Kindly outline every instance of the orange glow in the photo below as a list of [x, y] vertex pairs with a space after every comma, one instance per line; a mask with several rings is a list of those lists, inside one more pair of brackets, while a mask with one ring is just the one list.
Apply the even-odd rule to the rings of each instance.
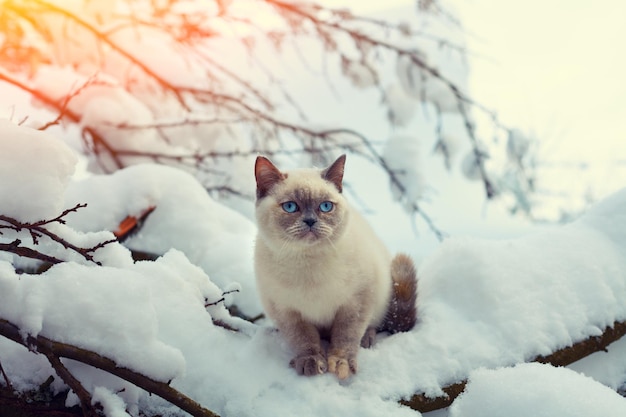
[[[31, 76], [44, 64], [75, 65], [96, 59], [103, 42], [98, 33], [108, 36], [118, 28], [138, 27], [159, 28], [177, 40], [186, 41], [214, 36], [227, 37], [242, 37], [258, 35], [270, 31], [285, 29], [287, 24], [282, 16], [269, 4], [260, 0], [128, 0], [124, 1], [104, 0], [0, 0], [0, 67], [12, 72], [21, 72]], [[92, 28], [85, 27], [84, 23]]]
[[0, 66], [12, 72], [25, 71], [30, 75], [35, 72], [38, 66], [49, 61], [47, 56], [41, 47], [43, 43], [42, 40], [33, 26], [32, 13], [24, 6], [24, 2], [10, 1], [4, 0], [0, 2]]

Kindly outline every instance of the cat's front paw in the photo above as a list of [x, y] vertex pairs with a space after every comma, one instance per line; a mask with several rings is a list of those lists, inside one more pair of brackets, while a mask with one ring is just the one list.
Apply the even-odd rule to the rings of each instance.
[[340, 353], [330, 354], [328, 358], [328, 366], [329, 372], [334, 373], [340, 380], [344, 380], [353, 374], [357, 372], [357, 366], [356, 355]]
[[299, 375], [312, 376], [326, 373], [328, 369], [326, 358], [320, 354], [315, 354], [311, 355], [305, 355], [297, 356], [290, 361], [290, 366], [296, 370]]

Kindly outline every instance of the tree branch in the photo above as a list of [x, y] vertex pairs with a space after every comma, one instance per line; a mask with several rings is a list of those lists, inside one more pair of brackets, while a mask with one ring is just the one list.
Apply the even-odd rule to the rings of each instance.
[[0, 374], [1, 374], [3, 378], [7, 388], [12, 390], [13, 388], [13, 387], [3, 367], [1, 361], [0, 363]]
[[24, 339], [20, 333], [19, 328], [7, 320], [0, 319], [0, 335], [5, 337], [34, 351], [46, 355], [68, 358], [94, 367], [110, 373], [123, 379], [150, 393], [157, 395], [195, 417], [219, 417], [219, 416], [165, 383], [156, 381], [132, 370], [118, 366], [114, 361], [91, 351], [68, 344], [58, 342], [40, 335], [34, 337], [29, 335]]
[[10, 243], [0, 243], [0, 251], [3, 251], [15, 254], [19, 256], [42, 261], [47, 262], [53, 264], [61, 263], [63, 261], [55, 257], [47, 255], [33, 249], [27, 247], [21, 246], [21, 240], [17, 239]]
[[[47, 220], [42, 220], [32, 223], [22, 222], [8, 216], [0, 214], [0, 222], [4, 222], [4, 225], [0, 223], [0, 229], [9, 229], [18, 232], [26, 229], [30, 234], [33, 244], [37, 245], [40, 237], [45, 236], [64, 247], [80, 255], [88, 261], [89, 261], [101, 266], [101, 262], [95, 260], [93, 254], [99, 249], [111, 243], [117, 242], [117, 238], [101, 242], [92, 247], [85, 248], [79, 247], [69, 242], [63, 238], [45, 228], [45, 226], [55, 223], [65, 224], [65, 216], [87, 206], [87, 204], [77, 204], [76, 206], [65, 210], [59, 215], [54, 218]], [[41, 253], [32, 249], [21, 246], [21, 241], [18, 239], [9, 244], [0, 244], [0, 249], [20, 255], [53, 263], [58, 263], [62, 260]]]
[[87, 390], [82, 385], [79, 380], [75, 378], [67, 368], [63, 364], [57, 356], [49, 352], [44, 353], [44, 354], [57, 374], [70, 388], [79, 398], [80, 404], [84, 417], [99, 417], [97, 412], [93, 406], [91, 396]]

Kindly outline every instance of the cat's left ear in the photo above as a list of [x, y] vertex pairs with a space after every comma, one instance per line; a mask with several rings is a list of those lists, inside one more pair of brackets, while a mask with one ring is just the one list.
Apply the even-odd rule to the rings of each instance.
[[342, 192], [342, 183], [346, 158], [345, 154], [339, 157], [336, 161], [322, 172], [322, 178], [334, 184], [337, 188], [340, 193]]

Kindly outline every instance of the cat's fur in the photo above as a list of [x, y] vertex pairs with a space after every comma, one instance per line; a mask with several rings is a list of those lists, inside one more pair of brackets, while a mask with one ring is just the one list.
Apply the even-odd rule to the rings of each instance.
[[[303, 169], [282, 173], [266, 158], [258, 156], [255, 167], [257, 190], [256, 213], [258, 228], [255, 256], [255, 269], [258, 287], [265, 311], [277, 326], [295, 353], [290, 365], [300, 374], [313, 375], [330, 371], [343, 380], [357, 370], [357, 354], [359, 346], [369, 347], [374, 341], [377, 329], [393, 332], [410, 330], [416, 322], [416, 273], [411, 258], [400, 254], [392, 260], [387, 250], [361, 215], [349, 205], [342, 195], [345, 154], [325, 170]], [[282, 207], [285, 202], [297, 203], [297, 210], [291, 214]], [[332, 202], [332, 209], [325, 213], [320, 205], [325, 202]], [[321, 338], [330, 340], [327, 355], [322, 346]]]

